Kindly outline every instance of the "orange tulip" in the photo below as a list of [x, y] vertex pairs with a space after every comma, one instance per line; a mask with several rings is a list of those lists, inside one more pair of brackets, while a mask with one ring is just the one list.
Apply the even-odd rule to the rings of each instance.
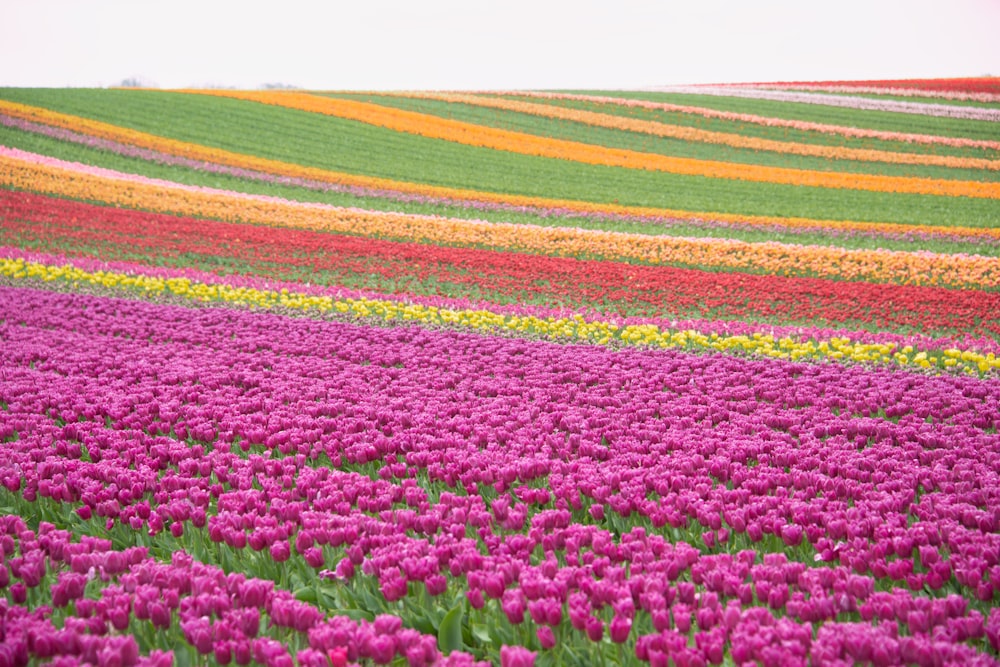
[[434, 100], [512, 111], [544, 117], [574, 121], [597, 127], [615, 129], [689, 141], [715, 144], [781, 153], [836, 159], [973, 169], [1000, 170], [1000, 160], [985, 159], [861, 149], [765, 139], [737, 134], [703, 130], [695, 128], [557, 106], [467, 94], [428, 92], [389, 93], [394, 96]]
[[598, 165], [668, 172], [675, 174], [799, 186], [995, 199], [1000, 198], [1000, 183], [816, 171], [674, 157], [605, 147], [505, 130], [362, 102], [291, 92], [216, 90], [184, 90], [179, 92], [226, 97], [345, 118], [401, 132], [491, 149]]
[[450, 199], [460, 202], [472, 201], [547, 209], [557, 209], [584, 214], [602, 214], [652, 218], [670, 218], [695, 222], [709, 220], [755, 227], [781, 226], [794, 229], [831, 230], [885, 234], [933, 234], [975, 238], [1000, 239], [1000, 229], [865, 222], [845, 220], [821, 220], [806, 218], [744, 215], [714, 212], [703, 212], [526, 196], [444, 187], [351, 174], [287, 163], [166, 138], [102, 122], [31, 106], [0, 100], [0, 112], [10, 116], [178, 156], [277, 175], [305, 178], [322, 182], [394, 191], [402, 193]]
[[761, 272], [778, 275], [798, 275], [920, 285], [943, 285], [968, 288], [994, 288], [1000, 286], [1000, 259], [982, 256], [793, 245], [773, 242], [755, 243], [726, 239], [673, 237], [477, 221], [429, 216], [367, 211], [175, 184], [62, 163], [40, 156], [32, 161], [30, 154], [20, 157], [0, 153], [0, 186], [160, 212], [244, 222], [443, 245], [492, 248], [525, 253], [581, 257], [600, 257], [610, 260], [701, 267], [709, 269]]

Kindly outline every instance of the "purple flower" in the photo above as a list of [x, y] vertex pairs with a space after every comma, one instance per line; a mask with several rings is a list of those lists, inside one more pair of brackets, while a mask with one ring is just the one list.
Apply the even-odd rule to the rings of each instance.
[[485, 604], [481, 589], [470, 589], [465, 592], [470, 605], [474, 609], [482, 609]]
[[408, 583], [405, 577], [398, 573], [385, 578], [380, 583], [380, 589], [385, 599], [390, 602], [400, 600], [408, 594]]
[[153, 626], [159, 629], [165, 629], [170, 627], [171, 623], [171, 612], [168, 606], [161, 602], [157, 601], [149, 604], [149, 617]]
[[609, 626], [609, 635], [612, 641], [616, 643], [622, 643], [627, 640], [632, 628], [632, 619], [617, 615], [615, 615]]
[[535, 662], [536, 653], [522, 646], [514, 646], [502, 645], [500, 652], [500, 661], [501, 667], [533, 667]]
[[232, 661], [233, 655], [233, 643], [229, 640], [222, 640], [215, 642], [213, 648], [213, 655], [216, 662], [221, 665], [227, 665]]
[[268, 638], [258, 638], [253, 641], [252, 647], [253, 653], [253, 659], [266, 667], [294, 667], [294, 663], [291, 656], [286, 648], [278, 641]]
[[793, 547], [797, 546], [802, 543], [803, 533], [803, 528], [796, 524], [788, 524], [781, 527], [781, 537], [786, 546]]
[[504, 594], [501, 601], [501, 607], [508, 620], [511, 624], [518, 625], [524, 621], [524, 614], [526, 610], [526, 601], [523, 592], [518, 589], [508, 589]]
[[270, 553], [271, 557], [275, 562], [282, 563], [288, 560], [290, 556], [290, 549], [288, 543], [285, 541], [281, 541], [275, 542], [270, 546]]
[[604, 622], [595, 617], [591, 616], [586, 621], [585, 629], [589, 639], [594, 642], [599, 642], [603, 638], [604, 628]]
[[303, 552], [303, 557], [306, 563], [311, 567], [317, 569], [324, 567], [325, 562], [322, 550], [317, 547], [309, 547]]
[[444, 593], [447, 589], [447, 580], [442, 574], [433, 574], [426, 578], [425, 583], [428, 593], [432, 596], [436, 596]]
[[198, 618], [181, 621], [180, 626], [186, 641], [193, 646], [201, 655], [206, 655], [214, 652], [214, 639], [212, 629], [208, 620], [203, 618]]

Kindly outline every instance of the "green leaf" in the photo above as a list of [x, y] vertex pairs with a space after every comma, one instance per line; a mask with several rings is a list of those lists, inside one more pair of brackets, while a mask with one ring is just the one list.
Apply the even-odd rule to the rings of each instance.
[[197, 655], [193, 647], [188, 645], [180, 644], [174, 648], [174, 655], [176, 667], [191, 667], [198, 664]]
[[435, 634], [435, 628], [427, 618], [420, 616], [409, 619], [409, 622], [412, 627], [424, 634]]
[[305, 586], [294, 591], [294, 597], [298, 600], [307, 602], [316, 603], [317, 601], [317, 591], [315, 587], [311, 586]]
[[362, 590], [360, 597], [363, 603], [362, 608], [373, 609], [385, 609], [384, 601], [380, 601], [376, 597], [366, 590]]
[[482, 645], [491, 645], [493, 642], [488, 625], [482, 624], [473, 624], [471, 630], [472, 636]]
[[464, 616], [463, 606], [460, 603], [450, 610], [444, 617], [438, 630], [438, 646], [442, 653], [447, 654], [463, 648], [462, 627]]
[[343, 608], [341, 609], [332, 609], [328, 610], [329, 615], [338, 616], [345, 616], [355, 621], [365, 620], [370, 621], [374, 621], [375, 615], [368, 611], [360, 609]]

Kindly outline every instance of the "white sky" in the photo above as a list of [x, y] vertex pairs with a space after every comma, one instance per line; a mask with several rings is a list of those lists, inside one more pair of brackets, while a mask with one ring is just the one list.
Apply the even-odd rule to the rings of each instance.
[[753, 81], [890, 78], [1000, 75], [1000, 0], [840, 0], [836, 2], [757, 0], [351, 0], [272, 0], [0, 0], [0, 86], [109, 86], [131, 76], [161, 87], [214, 85], [253, 88], [269, 82], [316, 89], [622, 88], [672, 84]]

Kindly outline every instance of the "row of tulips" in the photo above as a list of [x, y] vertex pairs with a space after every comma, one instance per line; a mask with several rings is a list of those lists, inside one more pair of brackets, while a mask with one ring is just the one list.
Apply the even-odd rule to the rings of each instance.
[[293, 92], [214, 90], [179, 91], [255, 102], [353, 120], [401, 132], [473, 146], [528, 155], [604, 166], [657, 171], [692, 176], [811, 187], [995, 199], [1000, 197], [1000, 184], [986, 182], [808, 170], [676, 157], [558, 139], [486, 126], [364, 102]]
[[[10, 516], [0, 517], [0, 665], [51, 661], [64, 665], [259, 664], [263, 665], [432, 664], [524, 666], [623, 664], [1000, 664], [1000, 504], [997, 457], [1000, 393], [996, 341], [970, 348], [906, 346], [887, 335], [821, 338], [811, 331], [769, 336], [747, 324], [712, 324], [742, 334], [709, 334], [607, 317], [549, 317], [524, 307], [450, 309], [407, 298], [345, 297], [337, 283], [384, 285], [394, 275], [501, 293], [551, 304], [557, 294], [600, 315], [601, 300], [647, 295], [656, 314], [682, 274], [669, 268], [441, 246], [448, 219], [384, 215], [192, 188], [69, 165], [4, 149], [9, 186], [176, 213], [175, 204], [245, 224], [115, 209], [0, 189], [3, 242], [85, 256], [54, 263], [12, 247], [0, 263], [0, 504]], [[941, 328], [992, 335], [990, 292], [727, 274], [729, 284], [786, 285], [808, 304], [811, 290], [869, 291], [873, 302], [961, 299], [966, 311]], [[330, 285], [270, 284], [275, 278], [328, 281]], [[574, 237], [561, 248], [573, 257], [589, 256]], [[455, 233], [482, 234], [504, 226], [482, 224]], [[386, 229], [414, 229], [404, 243]], [[205, 271], [254, 272], [220, 279]], [[802, 363], [840, 358], [861, 364]], [[150, 260], [180, 268], [148, 268]]]
[[[499, 202], [452, 198], [394, 190], [288, 176], [182, 157], [163, 152], [69, 130], [60, 126], [46, 125], [0, 114], [0, 125], [26, 132], [86, 146], [118, 155], [140, 159], [159, 164], [182, 167], [201, 172], [231, 176], [241, 179], [308, 189], [323, 192], [337, 192], [365, 198], [375, 198], [398, 202], [462, 207], [476, 212], [497, 211], [533, 214], [544, 218], [561, 217], [581, 218], [602, 221], [648, 222], [668, 228], [680, 224], [708, 229], [741, 228], [745, 225], [723, 221], [670, 217], [663, 215], [644, 215], [609, 212], [577, 210], [553, 206], [503, 204]], [[955, 241], [966, 239], [968, 235], [960, 229], [957, 234], [947, 230], [941, 232], [931, 228], [896, 225], [893, 231], [882, 234], [893, 238], [948, 238]], [[786, 231], [808, 231], [808, 228], [788, 227], [760, 220], [756, 225]], [[845, 228], [848, 234], [860, 230], [870, 234], [878, 234], [878, 228], [868, 228], [858, 223], [856, 230]], [[835, 228], [834, 235], [842, 231]]]
[[[249, 297], [222, 296], [228, 292], [259, 295], [252, 300], [255, 307], [273, 309], [282, 301], [301, 304], [301, 312], [314, 315], [309, 297], [329, 297], [333, 299], [386, 304], [378, 307], [383, 317], [392, 303], [453, 312], [489, 312], [505, 318], [534, 318], [541, 322], [605, 322], [608, 327], [654, 327], [660, 331], [685, 332], [694, 340], [701, 340], [701, 336], [751, 339], [765, 345], [783, 339], [804, 342], [811, 340], [818, 346], [824, 341], [835, 347], [860, 345], [873, 346], [867, 349], [901, 350], [910, 355], [913, 350], [955, 350], [960, 361], [968, 361], [973, 355], [1000, 355], [1000, 344], [991, 339], [968, 336], [935, 337], [922, 334], [896, 334], [885, 331], [857, 330], [802, 326], [760, 325], [751, 321], [609, 316], [593, 309], [560, 307], [553, 304], [495, 303], [452, 297], [406, 293], [391, 294], [377, 291], [290, 281], [257, 275], [230, 273], [222, 275], [197, 269], [152, 265], [147, 263], [58, 255], [0, 246], [0, 258], [11, 261], [4, 272], [9, 279], [30, 281], [47, 274], [57, 281], [65, 271], [79, 270], [91, 277], [73, 287], [80, 290], [89, 285], [95, 290], [140, 287], [167, 298], [166, 291], [186, 284], [188, 290], [211, 301], [219, 299], [236, 306], [250, 303]], [[32, 278], [28, 278], [29, 268], [36, 265], [41, 273]]]
[[978, 375], [1000, 371], [1000, 361], [995, 352], [949, 347], [928, 349], [891, 342], [864, 342], [847, 337], [820, 338], [802, 334], [802, 330], [780, 338], [772, 333], [731, 334], [703, 333], [695, 330], [662, 327], [652, 323], [620, 324], [603, 319], [588, 320], [578, 315], [565, 317], [507, 314], [486, 308], [455, 309], [384, 299], [331, 297], [295, 291], [234, 287], [218, 281], [196, 282], [186, 278], [157, 278], [139, 272], [119, 273], [103, 270], [89, 272], [70, 265], [54, 266], [19, 259], [0, 259], [0, 276], [18, 282], [55, 283], [65, 289], [78, 289], [81, 285], [108, 290], [117, 295], [137, 292], [149, 296], [166, 296], [195, 303], [217, 303], [262, 309], [371, 320], [381, 324], [396, 323], [467, 330], [617, 347], [622, 345], [661, 348], [678, 348], [697, 353], [722, 353], [794, 360], [838, 361], [865, 364], [891, 364], [922, 371], [938, 372], [949, 370]]
[[[202, 665], [207, 657], [220, 665], [260, 665], [268, 667], [343, 667], [363, 661], [383, 665], [401, 656], [411, 666], [487, 667], [490, 662], [476, 662], [470, 654], [458, 650], [442, 656], [436, 638], [404, 627], [400, 618], [389, 614], [355, 622], [344, 616], [326, 617], [319, 607], [296, 599], [289, 591], [277, 589], [272, 581], [227, 572], [215, 565], [199, 562], [183, 551], [174, 551], [168, 563], [151, 558], [147, 547], [114, 548], [111, 540], [80, 536], [42, 520], [33, 531], [19, 515], [0, 516], [0, 576], [8, 599], [0, 599], [0, 662], [6, 665], [48, 664], [64, 667], [86, 665], [105, 667], [167, 667], [176, 663]], [[534, 654], [522, 650], [514, 662], [506, 654], [500, 663], [506, 667], [528, 667]]]
[[742, 134], [712, 131], [686, 126], [601, 113], [560, 106], [469, 94], [433, 92], [395, 92], [396, 96], [477, 106], [572, 121], [598, 127], [615, 129], [661, 137], [796, 155], [819, 157], [835, 160], [849, 160], [917, 165], [929, 165], [956, 168], [993, 170], [1000, 169], [1000, 160], [855, 148], [765, 139]]
[[866, 95], [883, 95], [907, 97], [924, 97], [977, 102], [993, 104], [1000, 103], [1000, 94], [994, 93], [974, 93], [885, 86], [865, 86], [798, 84], [780, 85], [766, 84], [758, 85], [754, 87], [776, 90], [797, 90], [813, 92], [840, 94], [848, 93]]
[[[509, 660], [541, 657], [588, 664], [620, 645], [621, 659], [676, 664], [736, 663], [791, 664], [839, 659], [935, 664], [935, 660], [995, 663], [1000, 616], [989, 606], [1000, 586], [1000, 520], [994, 464], [1000, 385], [989, 381], [656, 352], [612, 351], [412, 329], [385, 330], [219, 310], [203, 311], [26, 290], [0, 290], [3, 335], [0, 427], [7, 442], [0, 477], [17, 512], [109, 537], [121, 550], [139, 546], [165, 553], [181, 549], [292, 583], [292, 573], [301, 573], [299, 596], [331, 610], [349, 599], [411, 619], [432, 599], [459, 600], [452, 621], [431, 614], [439, 640], [457, 623], [455, 644]], [[344, 647], [343, 617], [325, 621], [286, 592], [276, 591], [231, 607], [255, 607], [280, 628], [294, 626], [315, 650]], [[166, 590], [200, 570], [198, 564], [179, 556], [186, 578], [150, 564], [129, 589], [137, 618], [156, 604], [172, 609]], [[195, 620], [183, 628], [193, 646], [216, 646], [204, 638], [214, 624], [243, 627], [209, 583], [191, 591]], [[107, 558], [82, 554], [68, 563], [74, 575], [111, 568]], [[14, 578], [46, 574], [35, 558], [9, 565]], [[58, 576], [59, 601], [75, 596], [78, 577]], [[376, 634], [405, 633], [397, 621], [376, 619]], [[289, 664], [267, 657], [274, 643], [261, 639], [261, 664]]]
[[835, 135], [843, 137], [969, 148], [979, 148], [993, 151], [1000, 150], [1000, 141], [898, 132], [828, 124], [720, 110], [711, 108], [609, 96], [532, 91], [485, 91], [484, 95], [558, 101], [586, 102], [612, 108], [619, 107], [680, 113], [735, 122]]
[[[11, 571], [8, 575], [9, 600], [0, 601], [4, 632], [0, 658], [12, 666], [47, 660], [52, 665], [168, 666], [176, 660], [191, 664], [206, 656], [217, 664], [336, 667], [361, 662], [386, 665], [398, 657], [413, 666], [427, 665], [485, 667], [466, 651], [452, 650], [443, 656], [433, 636], [405, 626], [401, 618], [387, 613], [356, 621], [340, 613], [324, 619], [323, 610], [266, 581], [198, 562], [183, 551], [173, 550], [169, 565], [146, 557], [146, 546], [114, 550], [110, 540], [80, 537], [43, 520], [33, 532], [20, 517], [6, 516], [0, 524]], [[955, 595], [932, 602], [902, 593], [872, 593], [868, 577], [797, 576], [804, 590], [826, 603], [857, 605], [867, 623], [823, 623], [813, 641], [808, 624], [776, 620], [768, 609], [731, 600], [724, 606], [715, 592], [695, 592], [712, 576], [736, 563], [737, 577], [754, 570], [761, 590], [768, 575], [785, 579], [780, 558], [749, 568], [756, 554], [744, 550], [738, 557], [697, 557], [688, 582], [640, 594], [640, 617], [652, 606], [652, 632], [635, 638], [635, 658], [653, 665], [721, 663], [728, 648], [735, 664], [801, 664], [850, 659], [881, 665], [953, 663], [996, 665], [996, 660], [965, 643], [986, 640], [995, 650], [1000, 642], [1000, 610], [985, 616]], [[617, 613], [606, 629], [584, 595], [569, 596], [569, 622], [541, 617], [534, 609], [553, 606], [528, 604], [532, 613], [508, 599], [496, 621], [514, 626], [534, 626], [538, 650], [504, 644], [481, 653], [499, 659], [500, 667], [533, 667], [537, 656], [563, 658], [582, 654], [593, 664], [608, 653], [592, 649], [625, 644], [634, 630], [632, 621]], [[479, 589], [471, 589], [466, 607], [470, 616], [489, 615], [496, 603]], [[556, 644], [556, 631], [567, 636], [572, 629], [586, 635], [587, 645], [569, 635]], [[630, 662], [621, 647], [614, 663]], [[487, 579], [486, 590], [493, 594], [494, 579]], [[51, 600], [51, 605], [31, 604], [38, 599]], [[158, 541], [176, 543], [186, 540], [175, 538]]]
[[649, 89], [660, 92], [744, 98], [821, 105], [864, 110], [889, 112], [992, 122], [1000, 122], [1000, 109], [971, 106], [877, 99], [867, 97], [779, 90], [773, 90], [762, 88], [731, 86], [696, 86], [672, 86]]
[[[679, 225], [708, 229], [745, 229], [748, 225], [779, 232], [808, 233], [813, 228], [828, 228], [820, 221], [813, 221], [811, 226], [790, 226], [775, 219], [757, 218], [737, 223], [732, 221], [710, 220], [688, 217], [681, 218], [676, 215], [627, 213], [593, 210], [575, 210], [564, 206], [515, 204], [455, 198], [346, 184], [288, 176], [182, 157], [163, 152], [69, 130], [59, 126], [46, 125], [0, 114], [0, 125], [89, 147], [119, 155], [171, 166], [178, 166], [201, 172], [231, 176], [241, 179], [302, 188], [323, 192], [338, 192], [360, 197], [410, 203], [455, 206], [469, 209], [473, 212], [500, 211], [531, 214], [546, 218], [562, 218], [651, 223], [667, 228]], [[859, 233], [890, 238], [942, 238], [958, 242], [988, 235], [994, 230], [961, 228], [942, 229], [926, 226], [892, 225], [886, 226], [842, 223], [828, 230], [833, 235], [854, 235]]]
[[963, 77], [918, 79], [869, 80], [789, 82], [778, 82], [747, 84], [732, 84], [737, 85], [798, 85], [802, 84], [833, 85], [857, 87], [902, 87], [910, 89], [934, 91], [969, 92], [1000, 92], [1000, 78], [993, 76]]
[[493, 310], [501, 303], [553, 304], [603, 320], [640, 316], [677, 319], [714, 313], [718, 319], [801, 324], [828, 323], [887, 331], [918, 331], [963, 337], [1000, 335], [1000, 322], [989, 314], [1000, 312], [1000, 295], [996, 292], [842, 282], [818, 279], [707, 272], [685, 269], [431, 245], [172, 216], [88, 204], [13, 191], [0, 191], [0, 234], [7, 243], [52, 253], [74, 255], [108, 261], [130, 261], [145, 265], [189, 267], [208, 273], [199, 280], [218, 281], [217, 274], [231, 273], [334, 287], [362, 288], [413, 295], [477, 299], [477, 308]]
[[[0, 100], [0, 110], [5, 118], [70, 132], [96, 140], [116, 142], [132, 148], [114, 146], [113, 151], [163, 162], [163, 154], [185, 162], [166, 162], [209, 170], [226, 168], [237, 171], [222, 171], [233, 175], [317, 189], [332, 187], [361, 188], [361, 194], [380, 196], [390, 193], [396, 198], [417, 197], [489, 206], [524, 208], [547, 215], [568, 215], [609, 216], [631, 220], [706, 222], [791, 230], [900, 235], [904, 236], [921, 235], [987, 239], [1000, 238], [1000, 231], [987, 228], [903, 224], [736, 215], [659, 209], [510, 195], [450, 188], [367, 177], [301, 166], [164, 138], [88, 119]], [[158, 155], [132, 154], [132, 150], [154, 151]], [[8, 119], [4, 124], [13, 125]]]
[[[110, 540], [79, 537], [44, 520], [32, 531], [19, 516], [4, 516], [0, 524], [4, 549], [0, 569], [7, 577], [8, 599], [0, 602], [3, 636], [0, 658], [10, 665], [30, 664], [31, 659], [57, 665], [166, 666], [178, 659], [190, 664], [207, 655], [218, 664], [337, 667], [359, 660], [384, 665], [399, 656], [409, 665], [480, 666], [469, 653], [455, 649], [442, 656], [434, 636], [406, 627], [399, 616], [382, 614], [355, 622], [341, 613], [324, 619], [323, 610], [264, 580], [199, 562], [183, 551], [173, 550], [169, 565], [147, 557], [147, 546], [115, 550]], [[814, 642], [803, 625], [776, 621], [768, 610], [731, 600], [723, 607], [716, 592], [695, 592], [721, 570], [735, 568], [744, 579], [750, 569], [762, 590], [768, 577], [777, 577], [784, 586], [788, 562], [765, 556], [766, 564], [751, 566], [757, 556], [746, 550], [737, 557], [702, 557], [686, 552], [695, 562], [689, 570], [697, 585], [687, 581], [662, 589], [666, 595], [641, 592], [639, 615], [653, 607], [653, 632], [635, 639], [635, 657], [655, 665], [720, 663], [728, 644], [735, 663], [795, 664], [810, 656], [815, 662], [847, 657], [887, 665], [903, 661], [927, 665], [943, 658], [990, 666], [995, 661], [962, 642], [986, 638], [995, 650], [1000, 642], [1000, 613], [995, 609], [986, 617], [955, 595], [932, 603], [904, 594], [872, 593], [869, 578], [797, 574], [801, 586], [817, 599], [860, 602], [861, 615], [879, 624], [824, 623]], [[600, 647], [606, 630], [582, 594], [569, 601], [570, 626]], [[540, 652], [557, 648], [552, 624], [508, 601], [502, 615], [511, 626], [535, 625]], [[502, 667], [532, 667], [537, 653], [522, 646], [503, 644], [492, 652]], [[612, 644], [624, 644], [633, 631], [632, 622], [616, 614], [607, 632]], [[468, 606], [472, 612], [491, 608], [480, 589], [471, 589]], [[489, 578], [485, 590], [496, 596], [494, 579]], [[572, 649], [561, 645], [555, 655], [572, 654]], [[182, 543], [181, 537], [157, 541]], [[39, 598], [52, 604], [34, 604]]]
[[752, 83], [748, 84], [732, 84], [738, 86], [749, 86], [763, 88], [797, 90], [808, 90], [824, 92], [848, 92], [882, 94], [901, 96], [928, 97], [996, 103], [1000, 101], [1000, 77], [974, 77], [970, 78], [834, 81]]
[[423, 243], [492, 248], [534, 254], [593, 257], [617, 261], [687, 266], [726, 271], [750, 271], [789, 276], [811, 276], [841, 280], [980, 288], [1000, 286], [1000, 259], [986, 256], [809, 246], [774, 242], [754, 243], [728, 239], [673, 237], [574, 228], [550, 227], [370, 211], [285, 200], [277, 198], [185, 185], [67, 162], [0, 146], [0, 185], [78, 199], [97, 200], [115, 205], [176, 214], [352, 234]]

